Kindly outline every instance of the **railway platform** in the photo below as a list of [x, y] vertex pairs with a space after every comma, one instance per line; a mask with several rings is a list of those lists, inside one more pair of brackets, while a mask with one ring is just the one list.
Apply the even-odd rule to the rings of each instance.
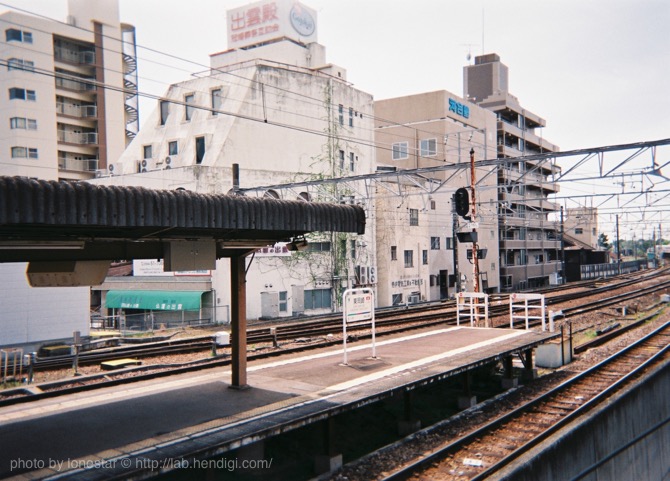
[[[231, 369], [215, 368], [198, 373], [138, 382], [0, 408], [0, 478], [33, 479], [79, 479], [142, 478], [191, 466], [194, 461], [210, 459], [235, 449], [256, 444], [272, 436], [313, 423], [327, 421], [338, 414], [450, 377], [468, 373], [472, 369], [498, 361], [510, 366], [512, 357], [518, 354], [525, 359], [526, 369], [532, 369], [532, 350], [561, 334], [511, 329], [447, 327], [386, 338], [376, 343], [376, 355], [373, 359], [370, 342], [350, 342], [345, 366], [342, 347], [332, 347], [273, 360], [255, 361], [248, 363], [248, 389], [231, 389]], [[337, 453], [327, 452], [320, 461], [327, 471], [341, 461]]]

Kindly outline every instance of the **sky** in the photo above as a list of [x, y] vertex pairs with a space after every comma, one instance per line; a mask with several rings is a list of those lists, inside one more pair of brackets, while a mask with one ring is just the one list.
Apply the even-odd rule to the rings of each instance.
[[[344, 67], [355, 87], [382, 99], [442, 89], [463, 96], [463, 67], [469, 63], [467, 54], [497, 53], [509, 70], [509, 90], [525, 108], [547, 120], [541, 135], [564, 151], [670, 138], [670, 33], [670, 1], [660, 0], [302, 0], [318, 12], [318, 41], [326, 47], [327, 61]], [[119, 0], [121, 21], [136, 26], [141, 92], [162, 96], [169, 85], [187, 79], [190, 73], [206, 70], [211, 53], [227, 50], [226, 10], [251, 3], [241, 0]], [[11, 5], [64, 21], [68, 0], [7, 0], [0, 3], [0, 11]], [[156, 101], [142, 101], [140, 116], [146, 120]]]

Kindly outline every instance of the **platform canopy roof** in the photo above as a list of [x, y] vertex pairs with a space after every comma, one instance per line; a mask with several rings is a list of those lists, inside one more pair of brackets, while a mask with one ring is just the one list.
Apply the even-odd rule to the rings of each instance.
[[164, 257], [165, 244], [177, 241], [215, 241], [217, 258], [235, 256], [243, 252], [285, 241], [289, 242], [311, 232], [343, 232], [363, 234], [365, 230], [365, 212], [358, 206], [310, 202], [301, 200], [292, 201], [231, 195], [202, 194], [184, 190], [155, 190], [138, 187], [96, 185], [85, 182], [50, 181], [0, 176], [0, 262], [50, 261], [57, 260], [125, 260]]

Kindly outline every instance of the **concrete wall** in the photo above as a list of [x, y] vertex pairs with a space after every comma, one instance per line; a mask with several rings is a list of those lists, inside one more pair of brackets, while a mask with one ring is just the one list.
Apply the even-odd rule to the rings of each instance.
[[[519, 481], [554, 480], [572, 480], [583, 471], [624, 446], [634, 439], [670, 417], [670, 403], [668, 399], [670, 391], [670, 365], [666, 364], [648, 376], [646, 380], [637, 384], [626, 392], [613, 398], [582, 421], [572, 424], [570, 432], [550, 438], [504, 471], [497, 479]], [[635, 443], [612, 459], [580, 479], [584, 481], [603, 481], [659, 480], [667, 479], [670, 467], [670, 424], [667, 424]]]
[[0, 264], [0, 275], [3, 287], [0, 291], [0, 346], [31, 343], [57, 339], [71, 338], [74, 331], [79, 330], [83, 336], [89, 334], [90, 289], [86, 287], [31, 288], [25, 277], [26, 263]]

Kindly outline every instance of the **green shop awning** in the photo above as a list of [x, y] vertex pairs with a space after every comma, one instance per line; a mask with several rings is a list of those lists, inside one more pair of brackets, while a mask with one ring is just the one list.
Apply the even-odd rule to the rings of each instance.
[[107, 292], [105, 304], [107, 308], [139, 309], [177, 311], [184, 310], [197, 310], [201, 308], [201, 297], [204, 291], [162, 291], [140, 290], [111, 290]]

